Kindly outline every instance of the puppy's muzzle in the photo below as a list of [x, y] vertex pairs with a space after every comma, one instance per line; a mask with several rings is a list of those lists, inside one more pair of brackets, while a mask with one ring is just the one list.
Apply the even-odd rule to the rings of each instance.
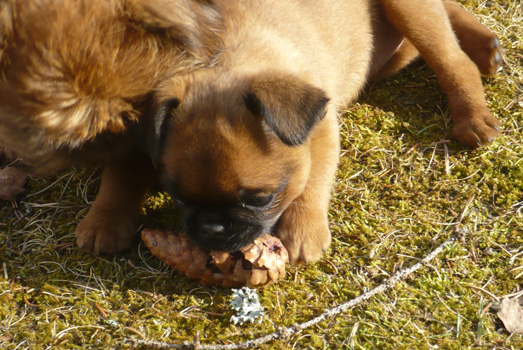
[[187, 233], [192, 240], [201, 247], [212, 250], [217, 250], [232, 251], [237, 250], [252, 242], [258, 237], [266, 233], [265, 226], [252, 218], [244, 218], [233, 215], [224, 210], [209, 208], [192, 210], [186, 214], [185, 221], [185, 225]]

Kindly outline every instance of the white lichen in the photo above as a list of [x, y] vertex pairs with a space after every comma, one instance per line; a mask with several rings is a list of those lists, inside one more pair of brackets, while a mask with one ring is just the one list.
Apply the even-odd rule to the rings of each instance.
[[232, 298], [230, 304], [232, 309], [236, 311], [236, 315], [233, 315], [230, 320], [232, 322], [235, 324], [242, 324], [247, 321], [254, 323], [257, 319], [260, 324], [263, 318], [263, 308], [259, 300], [256, 290], [245, 287], [240, 289], [233, 289], [233, 293]]

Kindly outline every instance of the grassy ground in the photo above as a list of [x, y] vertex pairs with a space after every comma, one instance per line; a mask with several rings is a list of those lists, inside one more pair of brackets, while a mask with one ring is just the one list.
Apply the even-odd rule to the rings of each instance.
[[[229, 321], [232, 311], [229, 305], [230, 290], [204, 287], [163, 266], [142, 244], [136, 244], [130, 252], [116, 256], [92, 257], [76, 249], [73, 243], [75, 226], [85, 214], [99, 183], [99, 172], [66, 172], [54, 178], [30, 180], [30, 189], [20, 203], [0, 203], [0, 335], [0, 349], [119, 349], [130, 338], [180, 343], [200, 331], [202, 343], [238, 342], [271, 333], [277, 327], [305, 321], [378, 285], [395, 271], [415, 263], [451, 234], [468, 203], [467, 215], [461, 224], [472, 232], [467, 238], [451, 246], [431, 264], [395, 288], [340, 316], [303, 331], [289, 340], [272, 342], [265, 349], [414, 349], [522, 349], [522, 335], [509, 335], [495, 314], [495, 298], [521, 291], [523, 280], [523, 87], [523, 4], [513, 0], [479, 1], [466, 1], [467, 7], [498, 33], [505, 50], [505, 65], [499, 75], [484, 79], [489, 107], [503, 123], [503, 133], [492, 145], [476, 151], [467, 150], [454, 142], [446, 143], [449, 133], [448, 110], [433, 73], [420, 63], [394, 78], [370, 88], [357, 104], [342, 115], [342, 154], [330, 217], [334, 241], [323, 261], [300, 268], [290, 268], [285, 280], [258, 292], [268, 317], [259, 325], [234, 326]], [[157, 196], [149, 200], [143, 221], [148, 227], [175, 220], [169, 213], [169, 202]]]

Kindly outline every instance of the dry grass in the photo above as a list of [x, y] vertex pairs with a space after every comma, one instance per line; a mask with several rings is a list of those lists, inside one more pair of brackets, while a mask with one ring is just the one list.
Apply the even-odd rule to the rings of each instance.
[[[202, 343], [236, 342], [264, 335], [277, 327], [305, 321], [319, 314], [325, 309], [349, 300], [374, 287], [400, 268], [412, 265], [449, 236], [465, 210], [467, 214], [460, 223], [471, 231], [468, 238], [449, 247], [439, 259], [395, 288], [337, 318], [326, 321], [291, 338], [266, 345], [266, 349], [431, 349], [523, 349], [523, 336], [507, 334], [495, 313], [496, 298], [522, 291], [523, 278], [523, 74], [523, 4], [514, 0], [478, 1], [468, 0], [466, 6], [498, 33], [505, 50], [505, 65], [499, 75], [484, 79], [489, 106], [504, 124], [503, 134], [490, 146], [473, 152], [447, 140], [449, 133], [448, 111], [434, 75], [422, 63], [418, 63], [400, 75], [370, 88], [358, 103], [342, 115], [342, 155], [330, 218], [335, 242], [323, 261], [300, 268], [291, 268], [285, 280], [258, 292], [268, 317], [261, 325], [234, 326], [230, 323], [229, 290], [204, 287], [163, 266], [142, 244], [137, 244], [129, 253], [113, 257], [92, 257], [74, 248], [74, 229], [94, 197], [99, 181], [99, 172], [69, 172], [52, 179], [33, 179], [27, 195], [18, 204], [2, 203], [0, 207], [0, 349], [106, 349], [127, 348], [125, 341], [130, 338], [180, 343], [200, 331]], [[146, 226], [169, 226], [177, 220], [171, 214], [170, 201], [159, 194], [148, 200], [143, 221]]]

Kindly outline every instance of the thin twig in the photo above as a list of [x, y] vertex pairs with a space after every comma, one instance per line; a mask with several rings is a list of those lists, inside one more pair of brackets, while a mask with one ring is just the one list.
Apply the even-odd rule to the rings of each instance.
[[103, 318], [107, 318], [108, 316], [104, 309], [96, 302], [93, 303], [93, 304], [98, 311], [101, 315]]
[[449, 154], [447, 144], [443, 144], [445, 159], [445, 170], [447, 175], [450, 175], [450, 167]]
[[517, 299], [522, 296], [523, 296], [523, 290], [519, 291], [514, 293], [508, 294], [502, 297], [501, 299], [509, 298], [513, 298]]
[[475, 198], [476, 194], [474, 193], [467, 201], [467, 202], [464, 209], [460, 215], [458, 220], [458, 224], [460, 224], [466, 216], [468, 212], [469, 208], [471, 204]]
[[27, 299], [27, 295], [25, 295], [24, 294], [23, 299], [26, 305], [31, 306], [29, 307], [39, 308], [40, 306], [36, 304], [29, 302], [28, 297]]
[[320, 315], [306, 322], [288, 327], [281, 327], [277, 331], [256, 339], [250, 340], [236, 344], [216, 345], [203, 345], [197, 340], [180, 344], [171, 344], [162, 342], [129, 338], [127, 341], [137, 346], [142, 345], [149, 348], [164, 349], [187, 349], [210, 350], [224, 350], [254, 348], [261, 345], [276, 339], [288, 339], [293, 335], [303, 330], [346, 311], [353, 307], [358, 305], [378, 294], [393, 288], [401, 281], [427, 264], [443, 251], [447, 245], [453, 243], [456, 239], [455, 235], [452, 236], [414, 265], [408, 268], [399, 271], [377, 287], [351, 300], [336, 307], [326, 310]]
[[482, 292], [488, 295], [498, 302], [500, 301], [500, 298], [499, 298], [495, 295], [487, 290], [483, 288], [472, 285], [466, 285], [470, 288], [472, 288]]

